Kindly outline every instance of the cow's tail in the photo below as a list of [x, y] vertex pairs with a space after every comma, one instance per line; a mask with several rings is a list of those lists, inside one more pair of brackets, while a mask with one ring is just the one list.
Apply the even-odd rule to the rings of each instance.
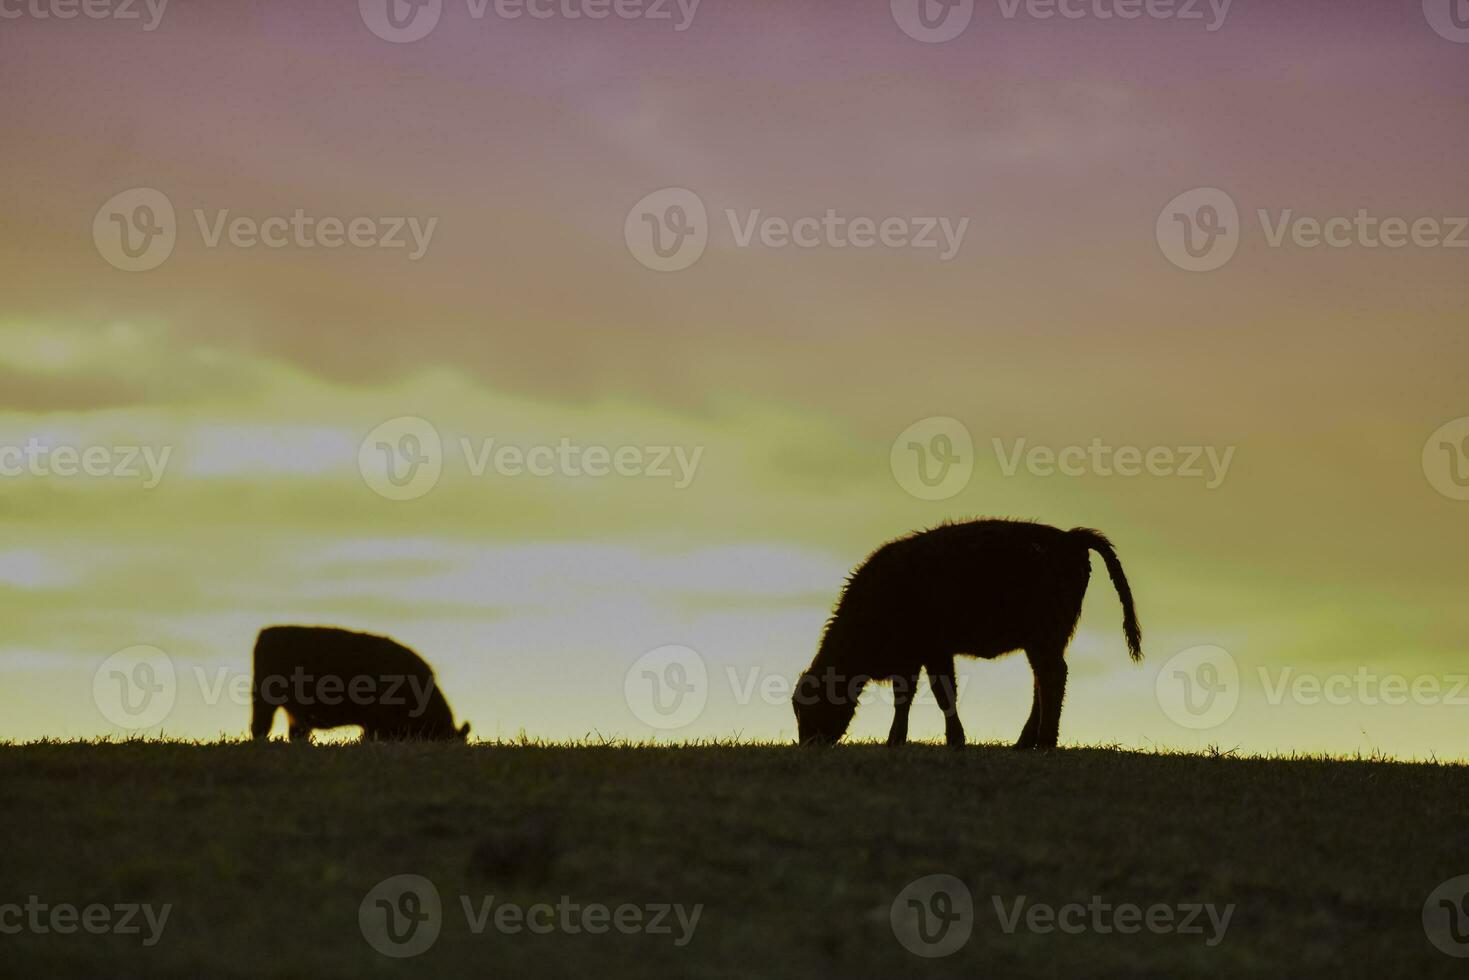
[[1102, 533], [1093, 529], [1077, 527], [1068, 532], [1088, 549], [1096, 552], [1102, 557], [1123, 608], [1123, 628], [1130, 656], [1135, 662], [1142, 659], [1140, 628], [1136, 616], [1132, 594], [1121, 564], [1111, 543]]

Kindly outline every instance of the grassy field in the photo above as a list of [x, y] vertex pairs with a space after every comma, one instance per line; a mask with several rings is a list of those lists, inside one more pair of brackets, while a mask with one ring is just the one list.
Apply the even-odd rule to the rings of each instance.
[[[246, 976], [951, 977], [1276, 975], [1449, 976], [1469, 966], [1432, 946], [1421, 917], [1425, 900], [1442, 881], [1469, 872], [1469, 775], [1463, 767], [1359, 761], [1233, 759], [1081, 749], [1022, 755], [1000, 747], [852, 746], [810, 751], [781, 746], [627, 747], [117, 743], [0, 746], [0, 903], [44, 902], [43, 926], [59, 905], [170, 905], [160, 932], [137, 913], [138, 934], [22, 930], [0, 936], [0, 976]], [[381, 881], [408, 873], [429, 879], [441, 899], [437, 938], [414, 957], [376, 952], [359, 917]], [[950, 916], [949, 954], [929, 959], [908, 951], [917, 912], [890, 913], [917, 893], [920, 908]], [[911, 882], [937, 873], [957, 877], [973, 898], [967, 921], [951, 889], [939, 904]], [[1166, 910], [1174, 926], [1121, 932], [1128, 902], [1163, 924]], [[393, 882], [376, 892], [397, 913], [430, 916], [427, 906], [404, 904]], [[1222, 933], [1202, 911], [1181, 932], [1194, 904], [1232, 910]], [[1048, 928], [1045, 907], [1088, 906], [1062, 915], [1069, 929]], [[597, 934], [596, 906], [623, 917]], [[31, 912], [0, 913], [0, 927]], [[935, 917], [922, 936], [940, 936]]]

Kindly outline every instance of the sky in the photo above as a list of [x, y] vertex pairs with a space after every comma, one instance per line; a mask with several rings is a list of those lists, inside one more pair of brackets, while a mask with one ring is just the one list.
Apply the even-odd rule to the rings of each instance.
[[[393, 2], [94, 4], [73, 18], [65, 0], [0, 0], [0, 671], [0, 739], [244, 736], [250, 709], [239, 693], [257, 630], [274, 623], [334, 624], [394, 636], [433, 663], [452, 708], [481, 738], [791, 739], [790, 684], [810, 660], [846, 573], [884, 540], [947, 520], [996, 515], [1100, 528], [1114, 540], [1135, 592], [1147, 659], [1128, 662], [1116, 598], [1098, 561], [1074, 644], [1062, 743], [1469, 759], [1469, 395], [1464, 384], [1469, 304], [1469, 13], [1439, 2], [1029, 3], [803, 3]], [[1029, 668], [1022, 657], [960, 663], [961, 713], [972, 740], [1013, 741], [1029, 711]], [[853, 736], [881, 737], [892, 714], [880, 700], [858, 711]], [[938, 738], [943, 718], [927, 698], [913, 711], [913, 738]], [[157, 694], [139, 714], [132, 681]]]

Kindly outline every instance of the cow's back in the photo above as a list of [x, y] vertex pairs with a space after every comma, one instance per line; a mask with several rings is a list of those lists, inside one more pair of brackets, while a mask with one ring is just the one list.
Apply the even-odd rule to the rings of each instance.
[[1065, 610], [1078, 608], [1090, 573], [1085, 549], [1055, 527], [1020, 521], [984, 520], [941, 526], [888, 543], [871, 555], [853, 574], [839, 604], [839, 614], [853, 620], [852, 626], [886, 644], [911, 644], [938, 649], [960, 649], [978, 656], [992, 656], [1025, 644], [1039, 625], [1067, 616]]
[[431, 671], [426, 662], [413, 651], [387, 637], [331, 627], [297, 626], [271, 626], [260, 632], [255, 649], [255, 665], [257, 673], [290, 673], [298, 668], [310, 675], [348, 677], [361, 674], [427, 677]]

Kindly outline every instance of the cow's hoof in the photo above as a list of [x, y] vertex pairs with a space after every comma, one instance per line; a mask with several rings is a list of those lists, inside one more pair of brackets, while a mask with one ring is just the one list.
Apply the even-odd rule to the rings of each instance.
[[1013, 749], [1019, 751], [1026, 751], [1034, 749], [1038, 747], [1035, 740], [1022, 737], [1013, 745]]
[[947, 736], [946, 741], [947, 747], [951, 749], [962, 749], [966, 746], [966, 741], [963, 735], [957, 736]]
[[905, 745], [907, 742], [906, 736], [902, 737], [896, 737], [890, 735], [887, 739], [885, 744], [889, 747], [897, 747]]

